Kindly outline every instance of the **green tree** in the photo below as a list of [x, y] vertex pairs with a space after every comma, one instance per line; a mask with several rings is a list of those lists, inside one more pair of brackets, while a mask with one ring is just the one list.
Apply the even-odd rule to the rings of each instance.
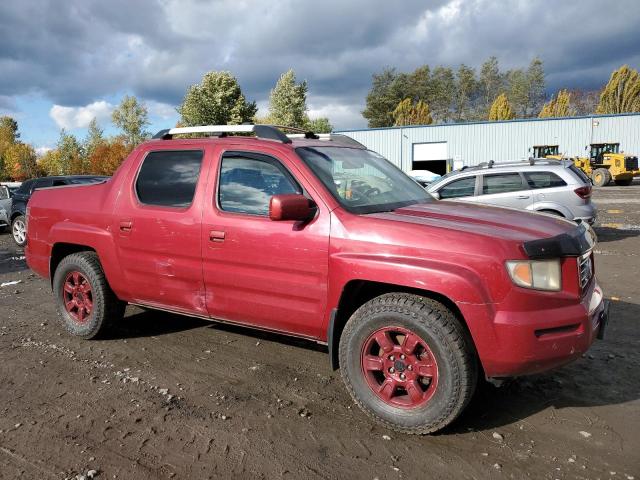
[[483, 63], [480, 72], [479, 79], [481, 94], [481, 102], [480, 109], [483, 117], [487, 115], [495, 99], [504, 90], [504, 76], [500, 71], [498, 59], [494, 56], [492, 56]]
[[473, 114], [472, 103], [477, 95], [478, 86], [478, 82], [476, 78], [474, 69], [462, 64], [459, 67], [456, 73], [456, 83], [454, 103], [454, 119], [457, 121], [469, 120], [473, 118]]
[[538, 57], [536, 57], [531, 61], [526, 73], [529, 89], [528, 98], [528, 102], [525, 114], [528, 116], [534, 116], [539, 111], [545, 100], [546, 95], [545, 92], [546, 85], [544, 68], [542, 60]]
[[62, 175], [63, 171], [60, 157], [60, 153], [57, 149], [53, 149], [44, 153], [40, 158], [38, 162], [38, 166], [39, 174], [44, 176], [55, 175]]
[[83, 147], [84, 149], [84, 153], [87, 158], [91, 157], [95, 149], [100, 145], [106, 141], [103, 134], [103, 129], [101, 129], [95, 117], [90, 122], [88, 129], [87, 135], [84, 141]]
[[521, 69], [514, 69], [508, 71], [506, 74], [506, 80], [508, 85], [508, 89], [507, 93], [509, 101], [512, 106], [515, 115], [522, 117], [525, 117], [529, 103], [529, 93], [530, 91], [528, 78], [526, 72]]
[[85, 173], [84, 156], [82, 146], [74, 135], [68, 133], [63, 129], [60, 133], [60, 137], [57, 144], [57, 150], [59, 157], [59, 166], [60, 174], [65, 175], [80, 174]]
[[9, 177], [15, 180], [22, 180], [36, 176], [38, 172], [37, 170], [36, 155], [32, 146], [21, 142], [11, 144], [5, 151], [4, 154], [5, 169]]
[[148, 111], [145, 105], [139, 102], [135, 96], [125, 96], [120, 104], [112, 113], [112, 123], [122, 131], [130, 145], [135, 146], [139, 144], [149, 136], [145, 129], [149, 124], [148, 117]]
[[503, 120], [509, 120], [515, 118], [512, 109], [506, 94], [502, 93], [495, 100], [491, 106], [488, 117], [488, 120], [492, 121]]
[[427, 103], [435, 120], [439, 123], [451, 120], [453, 112], [452, 107], [456, 91], [455, 78], [452, 68], [439, 66], [432, 70], [430, 80], [430, 91], [428, 97], [420, 99]]
[[333, 131], [333, 127], [330, 122], [328, 118], [324, 117], [321, 117], [313, 119], [309, 119], [305, 127], [306, 129], [315, 133], [330, 133]]
[[397, 106], [392, 113], [395, 121], [394, 126], [418, 125], [427, 125], [433, 122], [430, 112], [429, 106], [421, 100], [414, 103], [409, 97], [399, 102]]
[[252, 120], [258, 110], [255, 102], [247, 102], [236, 78], [228, 71], [217, 72], [213, 71], [205, 74], [200, 84], [193, 85], [188, 89], [183, 101], [177, 110], [181, 117], [180, 123], [185, 126], [210, 125], [241, 124]]
[[544, 104], [539, 114], [539, 118], [562, 117], [567, 117], [575, 114], [575, 110], [571, 107], [571, 94], [566, 90], [560, 90], [557, 94], [557, 96], [553, 95], [549, 101]]
[[637, 70], [629, 68], [626, 64], [612, 73], [610, 79], [601, 94], [599, 103], [596, 110], [597, 114], [613, 114], [631, 112], [640, 112], [640, 75]]
[[0, 179], [7, 179], [11, 177], [11, 173], [5, 164], [4, 154], [8, 148], [16, 143], [19, 139], [18, 126], [17, 122], [12, 118], [8, 116], [2, 116], [0, 119]]
[[296, 83], [295, 71], [291, 69], [281, 75], [274, 88], [270, 91], [268, 118], [272, 124], [279, 125], [302, 128], [308, 123], [306, 99], [308, 89], [307, 82]]
[[404, 94], [399, 94], [398, 90], [402, 81], [398, 81], [398, 75], [394, 68], [386, 68], [380, 73], [373, 74], [371, 88], [366, 98], [366, 106], [362, 114], [368, 121], [368, 126], [371, 128], [392, 126], [394, 123], [392, 112], [400, 101], [404, 98]]

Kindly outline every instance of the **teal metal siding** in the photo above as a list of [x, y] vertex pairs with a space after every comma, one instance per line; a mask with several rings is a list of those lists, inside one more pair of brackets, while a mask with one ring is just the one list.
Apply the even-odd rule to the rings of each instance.
[[529, 157], [529, 148], [534, 145], [555, 144], [560, 145], [560, 151], [568, 156], [585, 156], [585, 147], [591, 143], [608, 142], [619, 142], [622, 150], [629, 153], [640, 154], [640, 114], [623, 114], [606, 116], [576, 117], [557, 119], [531, 119], [495, 122], [481, 122], [424, 126], [396, 127], [379, 129], [340, 131], [384, 156], [407, 172], [411, 167], [413, 143], [436, 142], [447, 142], [449, 158], [462, 160], [465, 165], [476, 165], [487, 160], [504, 161], [523, 160]]

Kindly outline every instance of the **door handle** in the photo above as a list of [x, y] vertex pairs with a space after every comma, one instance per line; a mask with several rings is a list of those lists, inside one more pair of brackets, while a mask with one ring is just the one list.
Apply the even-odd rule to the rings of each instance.
[[224, 231], [216, 230], [211, 230], [210, 233], [210, 241], [215, 242], [223, 242], [225, 239], [225, 233]]
[[119, 225], [121, 231], [124, 232], [130, 232], [132, 229], [132, 222], [130, 221], [121, 221]]
[[531, 197], [526, 195], [525, 195], [521, 195], [516, 198], [521, 199], [528, 199]]

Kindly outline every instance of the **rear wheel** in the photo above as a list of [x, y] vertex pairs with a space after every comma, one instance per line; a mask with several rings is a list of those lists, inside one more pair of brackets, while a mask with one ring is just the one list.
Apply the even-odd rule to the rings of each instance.
[[599, 187], [606, 186], [611, 180], [611, 175], [608, 169], [603, 168], [599, 168], [593, 171], [592, 178], [593, 184]]
[[472, 397], [477, 381], [477, 366], [473, 347], [467, 333], [452, 312], [440, 303], [413, 294], [395, 293], [382, 295], [361, 306], [348, 321], [341, 336], [339, 349], [341, 375], [351, 396], [367, 415], [394, 430], [412, 434], [432, 433], [445, 427], [457, 418]]
[[629, 178], [625, 179], [618, 179], [614, 180], [616, 185], [621, 186], [629, 186], [633, 182], [633, 178]]
[[27, 238], [26, 235], [26, 221], [24, 215], [19, 215], [13, 219], [12, 224], [12, 235], [14, 240], [17, 245], [23, 247], [26, 243]]
[[54, 294], [58, 310], [62, 318], [63, 325], [72, 334], [87, 339], [95, 338], [103, 334], [111, 324], [122, 318], [126, 304], [117, 298], [108, 284], [96, 253], [92, 252], [80, 252], [65, 257], [58, 266], [55, 272], [53, 283]]

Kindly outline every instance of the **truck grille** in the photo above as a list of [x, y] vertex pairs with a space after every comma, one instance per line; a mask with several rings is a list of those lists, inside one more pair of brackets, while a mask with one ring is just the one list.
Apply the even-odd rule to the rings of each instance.
[[591, 252], [589, 252], [578, 259], [578, 264], [579, 282], [581, 290], [584, 290], [593, 275], [593, 265], [592, 256]]
[[638, 157], [626, 157], [625, 160], [625, 169], [628, 170], [638, 170]]

